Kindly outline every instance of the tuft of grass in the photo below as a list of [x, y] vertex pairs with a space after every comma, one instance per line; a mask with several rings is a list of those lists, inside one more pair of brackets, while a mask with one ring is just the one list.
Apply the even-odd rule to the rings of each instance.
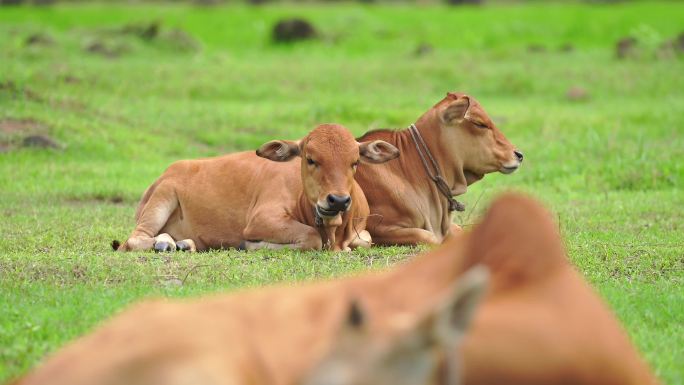
[[[236, 5], [206, 8], [174, 4], [58, 4], [48, 8], [3, 8], [0, 17], [0, 122], [27, 120], [36, 123], [0, 133], [0, 382], [19, 375], [38, 363], [40, 359], [134, 301], [151, 296], [184, 297], [287, 281], [322, 279], [399, 264], [425, 248], [377, 248], [346, 253], [253, 252], [221, 251], [198, 254], [111, 253], [110, 240], [124, 239], [134, 225], [133, 214], [140, 195], [172, 161], [256, 148], [272, 138], [295, 139], [322, 122], [340, 122], [358, 134], [378, 127], [405, 127], [449, 91], [464, 91], [477, 97], [510, 140], [526, 153], [523, 168], [513, 176], [489, 175], [460, 198], [469, 208], [454, 219], [467, 228], [476, 223], [492, 199], [503, 190], [518, 189], [539, 197], [555, 212], [572, 261], [614, 309], [638, 347], [666, 384], [684, 384], [683, 297], [680, 290], [684, 276], [684, 194], [684, 132], [684, 64], [680, 55], [657, 55], [660, 46], [683, 31], [684, 4], [668, 2], [606, 4], [518, 4], [460, 8], [402, 5]], [[320, 32], [320, 39], [284, 46], [271, 43], [269, 30], [279, 18], [292, 16], [308, 18]], [[65, 146], [62, 150], [20, 149], [21, 138], [33, 134], [49, 135]], [[615, 42], [626, 35], [640, 39], [639, 54], [622, 61], [615, 57]], [[579, 102], [565, 96], [575, 86], [588, 95]], [[155, 22], [159, 33], [151, 39], [143, 32]], [[426, 44], [433, 48], [417, 55], [417, 47]], [[37, 33], [42, 43], [26, 44]]]

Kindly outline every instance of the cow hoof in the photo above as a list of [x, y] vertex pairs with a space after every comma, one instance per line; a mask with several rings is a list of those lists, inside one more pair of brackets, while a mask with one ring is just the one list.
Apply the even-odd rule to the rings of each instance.
[[192, 252], [196, 251], [196, 247], [193, 241], [189, 239], [187, 240], [183, 240], [176, 243], [176, 249], [180, 251], [186, 252]]
[[246, 251], [247, 249], [247, 242], [244, 240], [242, 240], [236, 249], [237, 250], [242, 251]]
[[158, 242], [154, 244], [154, 248], [155, 252], [166, 252], [175, 251], [175, 246], [173, 249], [171, 243], [167, 242]]

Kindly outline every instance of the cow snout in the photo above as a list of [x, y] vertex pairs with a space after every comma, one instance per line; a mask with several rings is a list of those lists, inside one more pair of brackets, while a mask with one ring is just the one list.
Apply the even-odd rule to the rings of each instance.
[[338, 211], [342, 211], [347, 210], [351, 203], [351, 197], [348, 195], [341, 195], [329, 194], [326, 199], [327, 201], [329, 211], [330, 210]]
[[519, 150], [514, 150], [514, 153], [517, 158], [519, 162], [522, 162], [524, 157], [522, 152], [518, 151]]

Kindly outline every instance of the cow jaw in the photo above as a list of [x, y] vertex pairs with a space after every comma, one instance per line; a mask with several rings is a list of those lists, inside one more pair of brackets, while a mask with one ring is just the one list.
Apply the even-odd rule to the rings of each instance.
[[505, 174], [511, 174], [520, 168], [521, 162], [517, 161], [513, 161], [508, 164], [504, 164], [499, 170], [500, 173]]

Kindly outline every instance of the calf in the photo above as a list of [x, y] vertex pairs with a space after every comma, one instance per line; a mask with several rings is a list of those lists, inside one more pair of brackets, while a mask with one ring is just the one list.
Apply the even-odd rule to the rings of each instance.
[[[360, 246], [370, 246], [371, 239], [365, 227], [369, 209], [363, 192], [353, 177], [360, 162], [381, 163], [395, 158], [400, 154], [395, 147], [380, 140], [358, 143], [347, 129], [339, 125], [325, 124], [319, 126], [300, 141], [271, 141], [260, 147], [256, 152], [245, 152], [205, 159], [180, 161], [171, 165], [164, 173], [144, 194], [136, 213], [137, 226], [124, 244], [114, 247], [122, 251], [154, 249], [159, 251], [186, 250], [204, 250], [212, 248], [241, 247], [248, 249], [290, 247], [300, 249], [319, 249], [324, 246], [336, 250], [346, 250]], [[301, 162], [287, 162], [299, 156]]]
[[458, 93], [448, 93], [446, 97], [431, 108], [406, 130], [380, 130], [367, 133], [360, 140], [384, 140], [396, 146], [402, 153], [401, 159], [381, 166], [360, 170], [355, 177], [365, 192], [373, 216], [383, 219], [369, 222], [368, 229], [374, 241], [379, 244], [439, 244], [445, 237], [461, 228], [452, 223], [451, 211], [464, 209], [462, 205], [452, 198], [466, 192], [467, 186], [483, 178], [485, 174], [495, 172], [509, 174], [519, 169], [524, 155], [513, 146], [496, 126], [479, 103], [473, 97]]

